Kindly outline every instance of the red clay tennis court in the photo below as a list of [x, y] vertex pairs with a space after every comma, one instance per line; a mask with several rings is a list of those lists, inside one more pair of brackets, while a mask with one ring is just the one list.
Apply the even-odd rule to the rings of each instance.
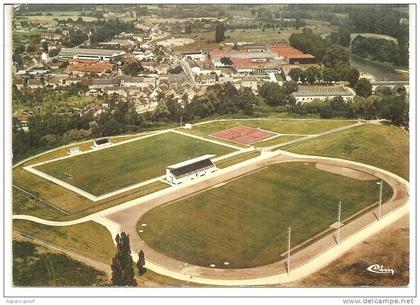
[[223, 131], [217, 132], [211, 135], [213, 137], [234, 142], [241, 144], [247, 145], [252, 144], [265, 139], [270, 138], [276, 135], [276, 133], [266, 131], [258, 129], [245, 126], [237, 126]]

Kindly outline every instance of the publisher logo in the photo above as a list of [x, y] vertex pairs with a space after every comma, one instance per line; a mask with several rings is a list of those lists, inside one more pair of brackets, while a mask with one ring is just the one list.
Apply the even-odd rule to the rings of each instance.
[[366, 269], [370, 272], [380, 274], [389, 274], [393, 275], [394, 274], [394, 270], [390, 268], [386, 268], [382, 265], [376, 264], [374, 264], [370, 266]]

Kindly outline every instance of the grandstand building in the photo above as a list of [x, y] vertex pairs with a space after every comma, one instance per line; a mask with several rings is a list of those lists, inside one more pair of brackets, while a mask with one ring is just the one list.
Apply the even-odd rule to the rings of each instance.
[[166, 181], [174, 185], [178, 185], [186, 182], [194, 180], [209, 174], [215, 172], [217, 169], [215, 165], [210, 159], [216, 155], [207, 154], [199, 157], [168, 166], [166, 169]]
[[111, 145], [111, 143], [108, 138], [101, 138], [99, 139], [95, 139], [93, 142], [93, 148], [99, 148], [106, 147]]

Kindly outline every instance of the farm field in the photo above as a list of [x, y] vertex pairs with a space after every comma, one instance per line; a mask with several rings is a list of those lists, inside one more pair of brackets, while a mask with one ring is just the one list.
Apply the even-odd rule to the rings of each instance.
[[[314, 164], [294, 163], [273, 165], [244, 177], [177, 202], [150, 210], [139, 221], [139, 225], [145, 223], [147, 227], [140, 235], [143, 240], [154, 249], [173, 258], [193, 264], [207, 267], [211, 264], [224, 268], [245, 268], [265, 265], [283, 259], [282, 253], [287, 250], [287, 229], [290, 225], [293, 231], [292, 248], [328, 228], [336, 219], [338, 202], [343, 201], [342, 218], [343, 220], [375, 202], [378, 195], [376, 180], [362, 181], [318, 170]], [[388, 185], [384, 185], [384, 199], [389, 199], [393, 192]], [[227, 261], [229, 266], [222, 265]]]
[[[297, 29], [293, 27], [289, 27], [282, 30], [276, 29], [268, 29], [262, 30], [262, 28], [254, 29], [244, 29], [227, 30], [225, 33], [225, 39], [222, 43], [231, 43], [247, 41], [247, 42], [260, 43], [268, 43], [288, 41], [290, 35], [294, 33], [300, 33], [302, 29]], [[181, 51], [186, 51], [200, 49], [210, 49], [219, 47], [222, 44], [214, 42], [215, 36], [214, 31], [195, 33], [185, 35], [185, 34], [175, 36], [180, 38], [182, 37], [195, 39], [194, 43], [183, 46], [175, 47], [174, 50]], [[321, 22], [312, 22], [307, 25], [315, 34], [327, 34], [332, 28]]]
[[72, 14], [68, 13], [69, 14], [54, 14], [51, 16], [41, 15], [27, 16], [23, 16], [25, 17], [20, 19], [25, 20], [26, 20], [32, 23], [47, 23], [51, 25], [56, 25], [57, 23], [56, 19], [61, 20], [65, 20], [69, 19], [76, 20], [80, 17], [86, 22], [90, 22], [98, 19], [96, 17], [88, 16], [80, 16], [82, 15], [76, 13]]
[[295, 153], [334, 157], [347, 159], [364, 163], [378, 167], [392, 172], [406, 179], [409, 179], [409, 138], [407, 134], [399, 128], [394, 126], [378, 125], [365, 125], [335, 134], [327, 135], [323, 137], [309, 140], [286, 147], [283, 149]]
[[204, 135], [210, 135], [210, 134], [237, 126], [246, 126], [256, 128], [260, 128], [269, 131], [285, 134], [315, 134], [356, 123], [355, 121], [345, 120], [292, 120], [264, 119], [259, 120], [234, 120], [220, 121], [193, 126], [192, 131], [200, 133]]
[[86, 154], [37, 166], [37, 169], [59, 179], [64, 180], [64, 171], [73, 175], [73, 179], [65, 181], [94, 195], [99, 195], [111, 192], [133, 184], [164, 175], [166, 166], [193, 158], [201, 155], [208, 154], [223, 155], [233, 151], [233, 149], [212, 143], [173, 133], [167, 133], [151, 137]]

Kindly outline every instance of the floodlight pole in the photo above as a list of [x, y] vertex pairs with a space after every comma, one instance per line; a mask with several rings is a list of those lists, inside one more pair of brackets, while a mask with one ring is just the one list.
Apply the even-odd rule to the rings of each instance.
[[380, 180], [382, 181], [376, 183], [380, 185], [379, 194], [379, 203], [378, 216], [378, 220], [382, 219], [381, 218], [382, 203], [383, 189], [383, 180]]
[[290, 261], [291, 245], [291, 227], [289, 227], [288, 230], [288, 249], [287, 266], [287, 274], [291, 273], [290, 272]]
[[182, 116], [180, 116], [180, 126], [182, 127], [183, 126], [182, 121]]
[[341, 219], [341, 206], [342, 202], [340, 201], [338, 204], [338, 218], [337, 235], [337, 245], [339, 245], [340, 241], [340, 235]]

